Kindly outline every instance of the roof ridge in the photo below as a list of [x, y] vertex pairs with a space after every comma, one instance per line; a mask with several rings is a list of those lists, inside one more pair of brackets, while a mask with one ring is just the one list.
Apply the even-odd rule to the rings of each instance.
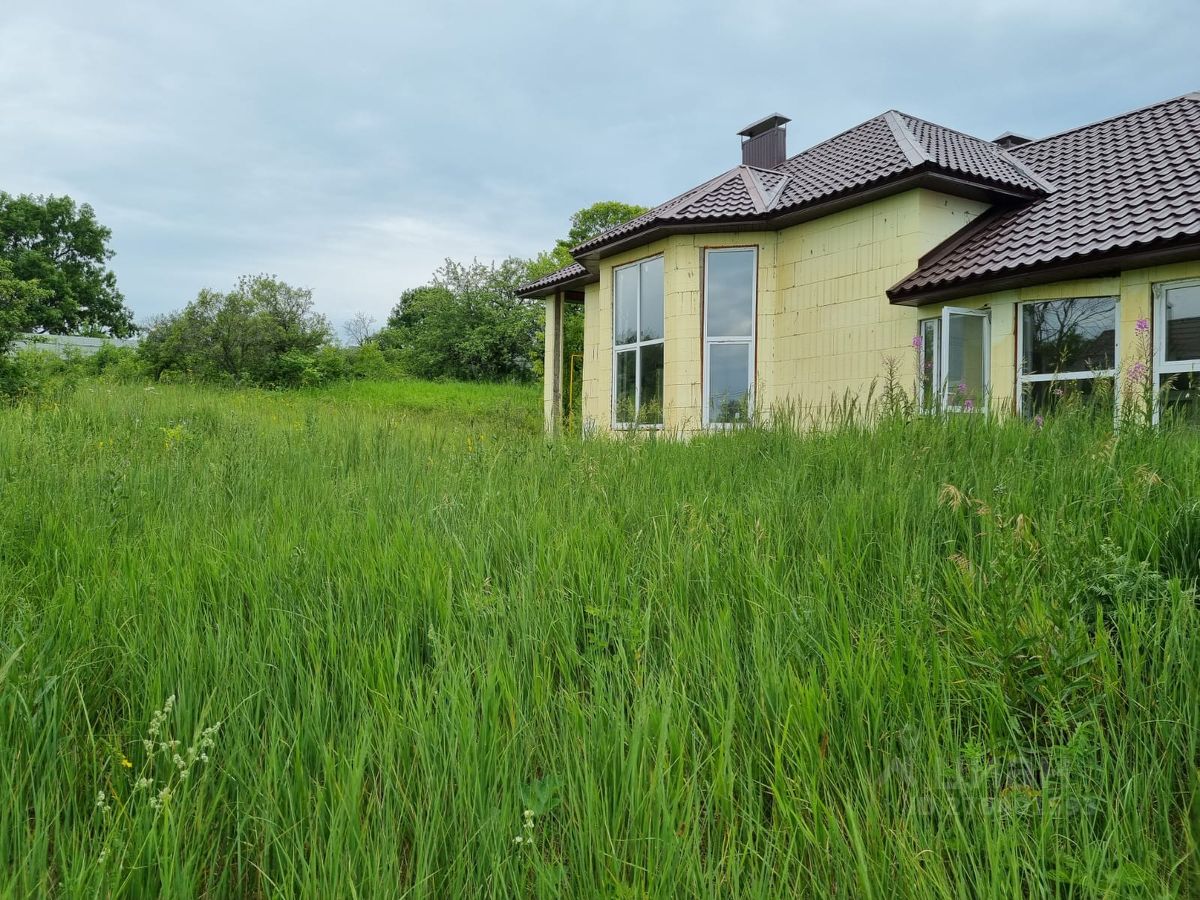
[[[769, 212], [789, 181], [791, 176], [786, 173], [744, 165], [740, 168], [742, 168], [747, 179], [753, 186], [753, 191], [761, 202], [760, 212]], [[777, 184], [772, 188], [768, 188], [759, 180], [764, 176], [775, 176], [779, 179]]]
[[883, 118], [887, 124], [910, 165], [919, 166], [932, 161], [932, 159], [903, 121], [899, 112], [893, 109], [884, 113]]
[[723, 186], [736, 177], [741, 177], [741, 166], [737, 166], [709, 180], [686, 194], [658, 207], [660, 216], [670, 216], [703, 198], [710, 190]]
[[739, 166], [738, 171], [742, 181], [745, 186], [755, 208], [755, 212], [760, 214], [766, 212], [769, 208], [761, 189], [754, 175], [747, 166]]
[[[1053, 192], [1055, 186], [1035, 172], [1032, 168], [994, 141], [982, 138], [961, 130], [942, 125], [936, 122], [896, 110], [891, 110], [897, 117], [917, 121], [972, 140], [989, 146], [1003, 159], [1021, 173], [1048, 192]], [[906, 124], [905, 132], [911, 134]]]
[[898, 116], [933, 126], [954, 134], [987, 144], [994, 144], [994, 142], [962, 130], [950, 127], [934, 121], [898, 110], [893, 110]]
[[1073, 127], [1038, 138], [1030, 140], [1023, 144], [1019, 145], [1020, 149], [1061, 137], [1090, 128], [1112, 122], [1186, 99], [1196, 102], [1200, 102], [1200, 90], [1189, 92], [1164, 100], [1144, 105], [1140, 107]]
[[1031, 166], [1025, 163], [1015, 156], [1008, 149], [989, 141], [993, 144], [1005, 160], [1011, 165], [1044, 189], [1048, 193], [1053, 193], [1056, 189], [1054, 185], [1035, 171]]

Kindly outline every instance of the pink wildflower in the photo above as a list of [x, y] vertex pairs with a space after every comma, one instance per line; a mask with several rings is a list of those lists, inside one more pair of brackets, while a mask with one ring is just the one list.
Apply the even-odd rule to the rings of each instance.
[[1149, 329], [1149, 324], [1148, 320], [1144, 318], [1141, 318], [1136, 321], [1135, 328], [1135, 332], [1138, 334], [1145, 334]]
[[918, 336], [914, 336], [911, 343], [913, 348], [916, 350], [921, 350], [923, 346], [923, 339], [919, 334]]

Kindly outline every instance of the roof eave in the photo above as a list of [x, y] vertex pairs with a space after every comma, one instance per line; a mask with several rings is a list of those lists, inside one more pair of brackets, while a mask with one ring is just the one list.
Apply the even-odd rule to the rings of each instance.
[[898, 285], [887, 290], [891, 305], [918, 307], [990, 293], [1083, 278], [1114, 276], [1124, 270], [1200, 259], [1200, 237], [1190, 235], [1187, 239], [1151, 247], [1097, 253], [1078, 259], [1026, 266], [1016, 270], [971, 278], [923, 289], [900, 291]]
[[599, 274], [590, 270], [585, 273], [559, 281], [532, 288], [519, 288], [516, 292], [516, 297], [524, 299], [536, 299], [551, 296], [557, 292], [572, 289], [578, 289], [588, 284], [594, 283], [599, 280]]
[[695, 221], [653, 222], [642, 228], [621, 236], [610, 242], [595, 246], [574, 257], [576, 261], [590, 268], [596, 267], [599, 260], [670, 235], [718, 231], [779, 230], [909, 190], [922, 187], [967, 198], [993, 202], [1020, 202], [1038, 199], [1045, 194], [1021, 191], [960, 177], [932, 167], [927, 167], [917, 171], [907, 171], [896, 177], [827, 197], [815, 202], [763, 215], [713, 218]]

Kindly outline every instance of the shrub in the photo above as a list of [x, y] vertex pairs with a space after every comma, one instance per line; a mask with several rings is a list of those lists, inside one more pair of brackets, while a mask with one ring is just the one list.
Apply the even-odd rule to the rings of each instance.
[[384, 379], [393, 375], [395, 371], [377, 342], [370, 341], [349, 353], [348, 370], [354, 377], [364, 379]]
[[150, 374], [158, 378], [169, 372], [209, 380], [285, 386], [309, 383], [321, 380], [314, 356], [330, 343], [332, 332], [326, 319], [314, 311], [311, 291], [290, 286], [273, 276], [244, 276], [228, 294], [205, 289], [180, 312], [159, 318], [151, 324], [138, 351]]

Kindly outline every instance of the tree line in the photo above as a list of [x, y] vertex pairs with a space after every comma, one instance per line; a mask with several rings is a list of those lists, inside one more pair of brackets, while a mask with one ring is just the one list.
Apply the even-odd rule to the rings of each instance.
[[[180, 310], [156, 317], [139, 329], [109, 267], [111, 230], [99, 223], [92, 208], [66, 197], [11, 196], [0, 191], [0, 392], [18, 380], [10, 348], [16, 335], [23, 332], [123, 337], [142, 332], [136, 362], [152, 378], [182, 378], [280, 386], [317, 383], [348, 377], [378, 377], [395, 371], [419, 377], [470, 380], [528, 380], [540, 376], [544, 322], [541, 303], [516, 297], [518, 287], [571, 263], [570, 248], [645, 211], [644, 207], [613, 201], [598, 202], [573, 214], [567, 235], [532, 259], [510, 258], [494, 263], [445, 261], [424, 285], [405, 290], [381, 327], [359, 312], [344, 327], [352, 346], [339, 346], [329, 320], [315, 309], [312, 292], [270, 275], [243, 276], [229, 291], [206, 288]], [[582, 315], [572, 309], [565, 324], [565, 355], [582, 350]]]

